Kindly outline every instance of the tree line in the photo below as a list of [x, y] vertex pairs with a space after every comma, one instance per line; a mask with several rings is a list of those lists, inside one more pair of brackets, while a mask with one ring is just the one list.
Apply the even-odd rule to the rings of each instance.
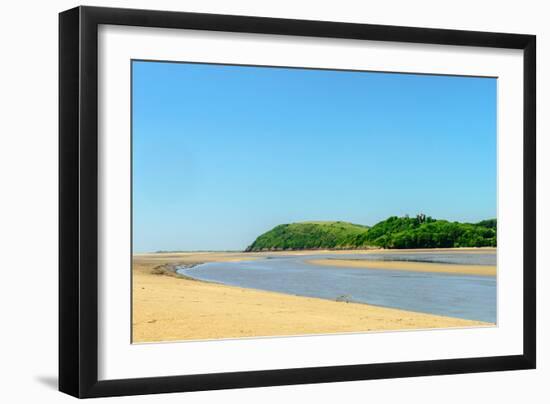
[[497, 247], [497, 219], [484, 220], [477, 223], [468, 223], [452, 222], [445, 220], [438, 220], [424, 214], [419, 214], [414, 217], [405, 216], [401, 217], [394, 216], [382, 221], [371, 227], [344, 222], [310, 222], [286, 224], [279, 225], [258, 237], [245, 251], [313, 249], [337, 249], [379, 247], [392, 249], [415, 248], [490, 247]]

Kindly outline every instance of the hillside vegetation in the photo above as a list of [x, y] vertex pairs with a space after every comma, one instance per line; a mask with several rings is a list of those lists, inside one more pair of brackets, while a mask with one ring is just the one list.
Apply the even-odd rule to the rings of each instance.
[[312, 249], [353, 249], [374, 247], [391, 248], [435, 248], [496, 246], [496, 236], [497, 224], [496, 219], [485, 220], [478, 223], [462, 223], [436, 219], [420, 214], [413, 218], [407, 216], [403, 217], [393, 216], [371, 227], [345, 222], [305, 222], [279, 225], [258, 237], [245, 251], [266, 251]]
[[345, 222], [302, 222], [296, 223], [279, 225], [258, 237], [253, 244], [248, 247], [246, 251], [275, 250], [302, 249], [312, 249], [325, 248], [334, 249], [347, 247], [368, 230], [368, 227]]

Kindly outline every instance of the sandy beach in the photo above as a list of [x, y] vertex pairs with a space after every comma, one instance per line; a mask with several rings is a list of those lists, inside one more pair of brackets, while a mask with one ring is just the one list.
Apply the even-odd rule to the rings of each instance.
[[[340, 302], [316, 298], [311, 298], [230, 286], [193, 280], [178, 276], [165, 265], [191, 265], [205, 262], [251, 260], [261, 257], [268, 253], [167, 253], [135, 255], [133, 261], [133, 311], [132, 326], [134, 343], [185, 340], [338, 333], [394, 330], [489, 326], [493, 325], [488, 323], [387, 308], [364, 304]], [[307, 252], [282, 252], [279, 254], [303, 254]]]
[[470, 265], [448, 264], [417, 262], [393, 261], [362, 260], [360, 259], [315, 259], [306, 261], [311, 264], [344, 267], [394, 270], [422, 272], [433, 272], [459, 274], [489, 276], [496, 276], [496, 266], [482, 265]]

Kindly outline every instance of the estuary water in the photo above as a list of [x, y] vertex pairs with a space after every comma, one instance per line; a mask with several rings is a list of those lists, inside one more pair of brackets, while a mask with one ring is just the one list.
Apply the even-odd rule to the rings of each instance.
[[309, 264], [307, 260], [330, 258], [427, 262], [478, 265], [496, 265], [496, 253], [446, 253], [414, 252], [409, 253], [352, 254], [332, 254], [294, 255], [283, 256], [275, 255], [252, 261], [224, 262], [205, 263], [189, 268], [178, 268], [179, 273], [199, 280], [210, 281], [236, 286], [278, 292], [295, 295], [370, 304], [400, 309], [496, 323], [496, 276], [484, 276], [341, 267]]

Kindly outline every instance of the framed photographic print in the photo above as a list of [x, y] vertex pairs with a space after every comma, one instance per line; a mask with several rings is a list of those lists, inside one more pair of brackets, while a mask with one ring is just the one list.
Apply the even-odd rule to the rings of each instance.
[[175, 12], [80, 7], [60, 13], [60, 358], [59, 389], [78, 398], [523, 369], [535, 368], [535, 272], [535, 36], [526, 35]]

